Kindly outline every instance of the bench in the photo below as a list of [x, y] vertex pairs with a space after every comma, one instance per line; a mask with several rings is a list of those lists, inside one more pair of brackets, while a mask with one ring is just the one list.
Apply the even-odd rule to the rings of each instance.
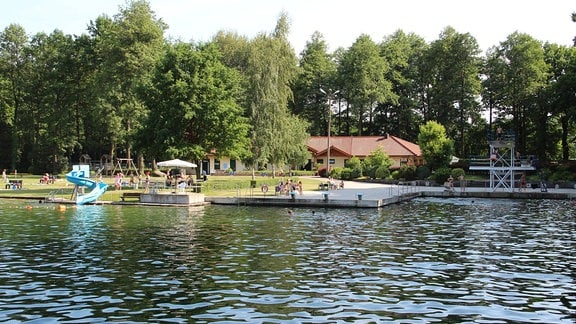
[[138, 202], [140, 199], [140, 193], [138, 192], [124, 192], [120, 197], [123, 202], [128, 198], [137, 198]]
[[5, 188], [6, 189], [22, 189], [22, 180], [8, 180], [8, 183], [6, 183]]

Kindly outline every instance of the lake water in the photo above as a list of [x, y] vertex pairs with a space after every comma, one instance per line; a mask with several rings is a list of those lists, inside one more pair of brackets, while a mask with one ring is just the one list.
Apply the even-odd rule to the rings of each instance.
[[291, 216], [285, 208], [264, 208], [217, 206], [187, 208], [128, 206], [68, 206], [67, 211], [58, 211], [56, 205], [35, 203], [27, 210], [27, 202], [0, 200], [0, 322], [52, 322], [93, 323], [98, 322], [243, 323], [462, 323], [573, 323], [576, 318], [576, 230], [574, 203], [567, 201], [528, 201], [465, 199], [417, 199], [381, 209], [295, 209]]

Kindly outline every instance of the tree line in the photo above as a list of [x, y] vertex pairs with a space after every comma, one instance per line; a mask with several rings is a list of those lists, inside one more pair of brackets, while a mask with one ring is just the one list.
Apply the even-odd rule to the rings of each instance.
[[34, 172], [62, 172], [86, 154], [97, 160], [103, 155], [135, 159], [140, 167], [156, 159], [182, 158], [200, 162], [208, 153], [239, 159], [255, 168], [262, 166], [303, 166], [309, 158], [305, 141], [311, 135], [327, 135], [329, 126], [332, 135], [394, 135], [417, 143], [421, 126], [432, 120], [443, 126], [459, 157], [488, 154], [486, 140], [498, 126], [515, 135], [517, 148], [521, 153], [537, 155], [540, 160], [568, 160], [574, 157], [576, 105], [576, 48], [540, 42], [529, 35], [515, 32], [483, 54], [473, 36], [447, 26], [433, 42], [427, 42], [420, 36], [399, 30], [377, 42], [361, 34], [351, 46], [330, 52], [321, 32], [315, 32], [297, 56], [288, 40], [290, 29], [288, 15], [281, 12], [274, 30], [250, 38], [230, 32], [218, 32], [209, 42], [197, 43], [166, 39], [163, 32], [168, 28], [145, 0], [127, 2], [114, 17], [102, 15], [89, 22], [85, 35], [67, 35], [58, 30], [29, 36], [19, 24], [10, 24], [0, 34], [0, 163], [3, 168]]

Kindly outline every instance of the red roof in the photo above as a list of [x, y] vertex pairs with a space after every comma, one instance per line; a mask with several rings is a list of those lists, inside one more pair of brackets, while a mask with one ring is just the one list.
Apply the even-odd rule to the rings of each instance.
[[[331, 153], [339, 152], [343, 155], [349, 156], [364, 157], [369, 155], [381, 146], [389, 157], [406, 156], [421, 156], [421, 151], [419, 145], [394, 136], [389, 135], [387, 136], [330, 136]], [[308, 141], [308, 149], [314, 154], [319, 155], [326, 154], [327, 146], [327, 136], [311, 136]]]

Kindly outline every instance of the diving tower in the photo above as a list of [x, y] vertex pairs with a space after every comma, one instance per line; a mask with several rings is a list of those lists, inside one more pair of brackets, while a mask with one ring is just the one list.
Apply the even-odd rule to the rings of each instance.
[[505, 191], [513, 192], [516, 187], [520, 189], [520, 185], [516, 185], [521, 175], [527, 171], [532, 171], [536, 170], [534, 156], [521, 156], [515, 149], [515, 136], [509, 134], [507, 135], [502, 134], [499, 138], [488, 140], [490, 150], [489, 158], [471, 158], [469, 168], [469, 170], [489, 171], [489, 178], [490, 188], [492, 192], [501, 189]]

